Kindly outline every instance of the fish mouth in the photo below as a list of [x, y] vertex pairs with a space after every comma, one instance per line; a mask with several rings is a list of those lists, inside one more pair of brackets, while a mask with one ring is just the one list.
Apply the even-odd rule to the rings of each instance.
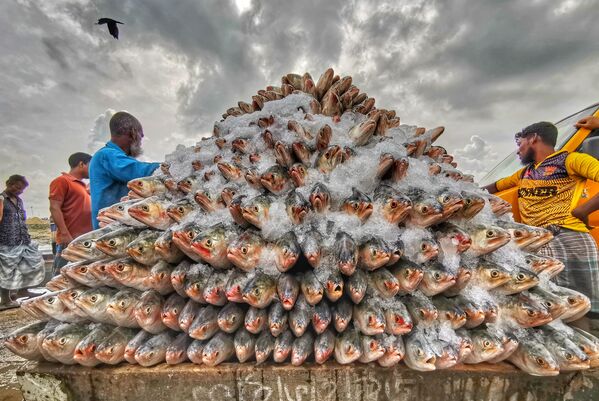
[[352, 275], [355, 271], [356, 267], [356, 263], [346, 262], [340, 262], [338, 265], [339, 271], [343, 274], [348, 276]]
[[293, 299], [285, 297], [286, 298], [281, 299], [281, 302], [284, 307], [285, 310], [289, 310], [293, 307], [295, 303]]

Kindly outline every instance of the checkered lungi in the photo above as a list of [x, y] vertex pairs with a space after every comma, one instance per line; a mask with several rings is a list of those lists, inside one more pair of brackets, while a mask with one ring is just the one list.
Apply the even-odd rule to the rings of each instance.
[[594, 239], [589, 233], [579, 232], [561, 228], [558, 234], [556, 234], [553, 240], [538, 251], [539, 254], [556, 258], [565, 264], [565, 269], [554, 279], [557, 284], [580, 292], [589, 297], [591, 301], [591, 311], [595, 313], [599, 313], [599, 253]]

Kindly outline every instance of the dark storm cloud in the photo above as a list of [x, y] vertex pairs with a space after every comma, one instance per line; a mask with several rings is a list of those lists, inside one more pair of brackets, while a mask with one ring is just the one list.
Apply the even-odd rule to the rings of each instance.
[[41, 41], [45, 48], [46, 54], [62, 68], [66, 70], [70, 68], [67, 58], [60, 47], [60, 40], [56, 40], [55, 38], [42, 38]]

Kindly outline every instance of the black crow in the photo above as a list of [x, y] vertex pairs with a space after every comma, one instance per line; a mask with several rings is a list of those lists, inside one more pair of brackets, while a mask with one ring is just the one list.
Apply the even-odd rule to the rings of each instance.
[[119, 31], [118, 30], [117, 24], [122, 24], [124, 23], [108, 18], [100, 18], [97, 23], [99, 25], [103, 24], [107, 24], [109, 32], [114, 38], [118, 40]]

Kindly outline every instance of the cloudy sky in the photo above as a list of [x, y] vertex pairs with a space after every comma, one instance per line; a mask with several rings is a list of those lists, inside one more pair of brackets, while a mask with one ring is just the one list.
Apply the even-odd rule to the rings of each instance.
[[[464, 170], [482, 174], [513, 149], [513, 132], [539, 119], [554, 121], [599, 100], [599, 0], [464, 1], [420, 0], [387, 1], [181, 0], [9, 0], [0, 2], [0, 85], [2, 92], [0, 99], [0, 180], [15, 172], [26, 175], [32, 184], [24, 196], [28, 209], [37, 215], [47, 215], [47, 192], [50, 179], [68, 168], [66, 160], [73, 151], [96, 151], [108, 138], [107, 122], [113, 110], [128, 110], [141, 120], [147, 138], [144, 158], [159, 161], [179, 143], [190, 145], [209, 132], [223, 111], [269, 84], [278, 84], [283, 73], [308, 71], [316, 78], [330, 65], [341, 75], [353, 75], [355, 85], [375, 98], [378, 106], [397, 110], [403, 122], [428, 127], [443, 125], [447, 128], [442, 142], [458, 159]], [[118, 41], [109, 36], [105, 26], [93, 25], [100, 16], [124, 21]]]

